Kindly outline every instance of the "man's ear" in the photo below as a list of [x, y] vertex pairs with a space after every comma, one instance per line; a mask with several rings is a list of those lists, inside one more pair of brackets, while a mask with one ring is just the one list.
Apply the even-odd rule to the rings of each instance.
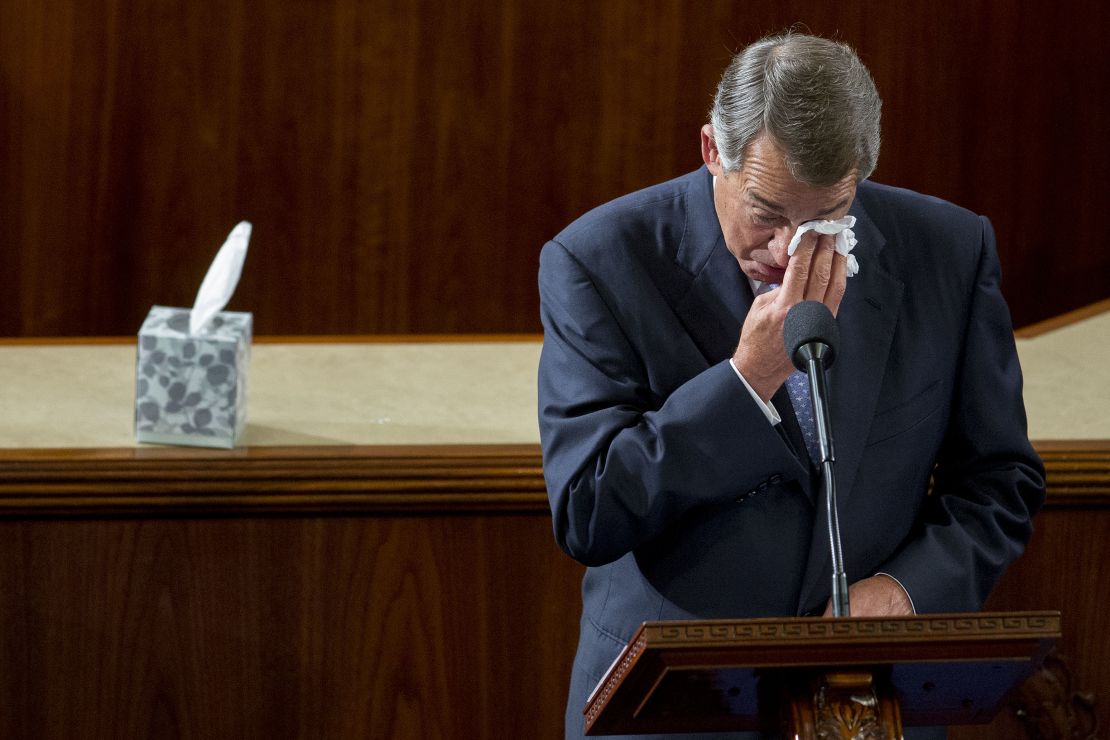
[[701, 149], [703, 160], [710, 172], [715, 176], [722, 176], [724, 172], [720, 159], [712, 127], [709, 123], [702, 126], [700, 133]]

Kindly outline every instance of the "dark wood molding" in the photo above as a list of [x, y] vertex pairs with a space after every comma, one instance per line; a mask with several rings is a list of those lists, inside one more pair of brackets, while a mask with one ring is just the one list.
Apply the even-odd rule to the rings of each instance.
[[547, 512], [547, 503], [538, 448], [528, 445], [496, 446], [344, 447], [243, 448], [229, 451], [167, 448], [96, 450], [0, 450], [0, 516], [122, 515], [157, 512], [200, 514], [263, 513], [269, 514], [363, 512], [371, 513]]
[[[539, 445], [522, 445], [326, 447], [251, 447], [228, 450], [157, 447], [105, 449], [0, 449], [0, 517], [140, 514], [156, 511], [198, 515], [256, 513], [266, 514], [347, 512], [386, 513], [526, 512], [546, 515], [548, 507]], [[1110, 508], [1110, 441], [1038, 443], [1048, 473], [1048, 508]]]
[[1080, 441], [1046, 441], [1033, 443], [1045, 464], [1048, 493], [1046, 506], [1053, 508], [1068, 508], [1083, 507], [1110, 508], [1110, 440], [1084, 440]]

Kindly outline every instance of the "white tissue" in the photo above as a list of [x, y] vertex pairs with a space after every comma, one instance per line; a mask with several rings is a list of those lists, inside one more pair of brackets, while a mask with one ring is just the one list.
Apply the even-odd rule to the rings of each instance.
[[213, 317], [226, 306], [234, 292], [240, 279], [243, 264], [245, 260], [252, 229], [251, 222], [243, 221], [234, 227], [214, 259], [198, 291], [190, 317], [190, 333], [194, 335], [201, 333]]
[[858, 263], [854, 255], [849, 254], [857, 242], [852, 228], [857, 220], [854, 216], [846, 216], [836, 220], [815, 220], [802, 223], [794, 235], [787, 249], [788, 256], [792, 256], [795, 252], [803, 235], [808, 231], [813, 230], [821, 234], [836, 234], [835, 246], [836, 252], [847, 257], [847, 276], [851, 277], [857, 274], [859, 270]]

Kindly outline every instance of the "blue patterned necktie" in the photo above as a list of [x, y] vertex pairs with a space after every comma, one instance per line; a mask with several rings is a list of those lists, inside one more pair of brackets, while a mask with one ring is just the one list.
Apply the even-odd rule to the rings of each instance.
[[[820, 464], [821, 460], [814, 413], [809, 388], [808, 374], [796, 369], [786, 380], [786, 385], [799, 426], [811, 461], [815, 464]], [[759, 292], [767, 292], [778, 288], [779, 284], [770, 283], [765, 285], [765, 290]]]

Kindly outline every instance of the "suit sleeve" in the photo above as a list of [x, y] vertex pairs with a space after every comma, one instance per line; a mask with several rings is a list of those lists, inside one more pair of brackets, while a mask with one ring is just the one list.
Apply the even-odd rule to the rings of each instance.
[[990, 222], [981, 217], [982, 243], [949, 423], [933, 474], [934, 485], [914, 535], [882, 569], [893, 575], [904, 585], [919, 612], [973, 611], [979, 609], [1005, 568], [1021, 554], [1032, 533], [1032, 517], [1044, 501], [1044, 467], [1029, 443], [1022, 393], [1022, 379], [1008, 310], [1000, 291], [1000, 269]]
[[668, 361], [666, 357], [643, 357], [643, 349], [623, 331], [614, 308], [606, 303], [587, 270], [558, 242], [549, 242], [541, 253], [539, 282], [544, 338], [538, 377], [539, 418], [545, 474], [557, 542], [564, 551], [586, 565], [600, 565], [616, 559], [674, 526], [683, 513], [697, 506], [727, 503], [784, 471], [801, 470], [796, 459], [752, 399], [726, 359], [710, 365], [664, 396], [653, 387], [651, 368]]

